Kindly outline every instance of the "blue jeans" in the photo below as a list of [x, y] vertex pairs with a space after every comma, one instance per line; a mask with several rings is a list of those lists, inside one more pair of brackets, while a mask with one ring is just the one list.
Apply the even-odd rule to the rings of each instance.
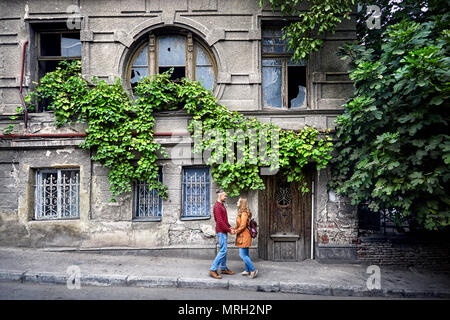
[[248, 247], [246, 248], [239, 248], [239, 254], [242, 260], [244, 261], [245, 265], [245, 271], [249, 272], [253, 272], [255, 269], [253, 265], [249, 256], [249, 249]]
[[221, 266], [221, 270], [225, 270], [228, 269], [226, 265], [227, 244], [227, 234], [225, 233], [217, 233], [220, 249], [210, 269], [212, 271], [216, 271], [219, 267], [220, 264]]

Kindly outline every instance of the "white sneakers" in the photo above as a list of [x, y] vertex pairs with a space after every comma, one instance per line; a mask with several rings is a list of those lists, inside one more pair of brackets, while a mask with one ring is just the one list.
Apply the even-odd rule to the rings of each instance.
[[255, 278], [257, 275], [258, 271], [256, 268], [253, 272], [249, 272], [245, 271], [241, 272], [240, 275], [245, 276], [250, 276], [248, 277], [252, 279]]
[[253, 279], [254, 278], [257, 276], [258, 270], [256, 269], [252, 272], [250, 272], [249, 278]]

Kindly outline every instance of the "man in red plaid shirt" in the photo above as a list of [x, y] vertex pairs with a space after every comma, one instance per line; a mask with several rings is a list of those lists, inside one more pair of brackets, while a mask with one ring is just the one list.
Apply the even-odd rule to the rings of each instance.
[[220, 264], [222, 274], [227, 274], [232, 275], [235, 273], [228, 269], [226, 265], [227, 243], [227, 233], [235, 234], [229, 223], [226, 209], [223, 203], [227, 197], [226, 192], [222, 190], [218, 190], [217, 193], [218, 197], [213, 209], [214, 217], [216, 224], [216, 232], [218, 237], [220, 249], [209, 271], [210, 275], [214, 278], [219, 279], [223, 278], [217, 272]]

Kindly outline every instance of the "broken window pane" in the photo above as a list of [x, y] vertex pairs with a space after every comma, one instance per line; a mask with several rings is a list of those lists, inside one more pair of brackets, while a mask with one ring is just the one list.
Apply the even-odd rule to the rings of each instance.
[[43, 56], [61, 56], [61, 34], [57, 33], [42, 33], [40, 36], [40, 55]]
[[159, 67], [159, 73], [162, 73], [167, 71], [171, 69], [172, 68], [174, 69], [172, 74], [170, 78], [172, 80], [177, 81], [181, 80], [181, 78], [185, 77], [185, 67]]
[[62, 34], [61, 42], [61, 46], [62, 56], [67, 57], [77, 57], [81, 56], [81, 46], [80, 35], [77, 33], [68, 33], [66, 34]]
[[304, 106], [306, 101], [306, 66], [288, 66], [288, 99], [289, 103], [288, 108], [296, 108]]
[[148, 75], [148, 68], [146, 67], [133, 67], [131, 73], [131, 77], [130, 81], [133, 88], [135, 87], [136, 83], [142, 79], [144, 77]]
[[196, 80], [202, 82], [202, 85], [208, 90], [213, 88], [214, 84], [214, 71], [212, 63], [210, 57], [206, 52], [200, 45], [196, 44], [195, 46], [196, 62]]
[[172, 66], [174, 70], [171, 77], [172, 80], [178, 80], [185, 77], [186, 72], [185, 68], [186, 62], [186, 57], [185, 46], [186, 38], [183, 36], [162, 36], [158, 38], [158, 56], [159, 74], [168, 71]]
[[263, 74], [263, 103], [264, 107], [269, 107], [282, 108], [282, 74], [281, 59], [264, 59], [263, 62], [262, 72]]
[[185, 46], [186, 38], [182, 36], [162, 36], [158, 38], [158, 63], [160, 67], [181, 66], [185, 66], [186, 62], [186, 57]]

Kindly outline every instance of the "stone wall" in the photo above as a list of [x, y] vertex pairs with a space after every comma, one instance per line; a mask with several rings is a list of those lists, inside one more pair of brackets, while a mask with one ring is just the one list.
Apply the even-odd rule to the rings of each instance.
[[330, 173], [329, 169], [323, 169], [317, 173], [317, 202], [315, 244], [315, 257], [319, 260], [324, 260], [340, 262], [354, 261], [356, 258], [356, 249], [355, 245], [358, 235], [358, 223], [356, 207], [350, 204], [349, 199], [338, 196], [333, 190], [328, 190], [327, 185], [330, 177]]
[[[0, 183], [1, 191], [0, 212], [0, 244], [9, 246], [98, 248], [107, 247], [159, 248], [164, 247], [202, 247], [215, 249], [216, 241], [212, 208], [216, 198], [215, 191], [215, 184], [211, 184], [210, 207], [211, 216], [207, 219], [190, 221], [181, 219], [181, 170], [183, 165], [189, 164], [188, 160], [180, 158], [177, 164], [174, 159], [160, 161], [163, 171], [164, 183], [168, 186], [169, 198], [163, 201], [162, 210], [162, 217], [160, 221], [133, 221], [133, 197], [131, 193], [124, 194], [118, 197], [116, 202], [110, 202], [111, 194], [107, 177], [108, 170], [97, 163], [91, 161], [89, 152], [76, 146], [80, 141], [69, 140], [74, 146], [51, 146], [52, 141], [46, 139], [47, 148], [37, 148], [32, 144], [39, 142], [26, 140], [21, 142], [28, 149], [1, 151], [0, 156]], [[39, 168], [65, 168], [75, 167], [80, 169], [81, 180], [80, 197], [80, 218], [75, 220], [34, 221], [34, 171]], [[226, 205], [228, 210], [230, 224], [234, 225], [237, 213], [236, 198], [229, 198]], [[251, 208], [257, 208], [256, 192], [250, 192], [248, 196]], [[234, 238], [230, 237], [230, 245], [233, 245]]]
[[428, 238], [417, 236], [404, 236], [383, 236], [361, 237], [360, 242], [357, 246], [357, 261], [364, 264], [385, 266], [408, 267], [413, 267], [444, 270], [450, 272], [450, 241], [444, 237], [438, 238], [434, 237]]

